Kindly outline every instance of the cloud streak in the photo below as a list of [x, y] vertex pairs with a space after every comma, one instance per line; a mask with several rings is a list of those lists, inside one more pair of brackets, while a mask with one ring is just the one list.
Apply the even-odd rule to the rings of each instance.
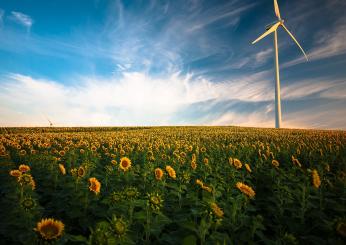
[[20, 12], [12, 11], [11, 14], [12, 19], [18, 23], [24, 26], [29, 29], [30, 29], [33, 24], [33, 20], [30, 16]]
[[[189, 124], [223, 125], [228, 124], [248, 126], [259, 126], [268, 127], [272, 125], [273, 117], [273, 90], [270, 83], [254, 82], [266, 78], [268, 72], [259, 73], [240, 81], [236, 79], [219, 83], [214, 83], [205, 79], [194, 79], [192, 75], [182, 75], [174, 73], [166, 77], [154, 78], [144, 73], [132, 73], [124, 72], [122, 78], [99, 78], [81, 77], [79, 83], [71, 86], [63, 85], [55, 81], [34, 78], [18, 74], [10, 74], [1, 78], [0, 102], [1, 106], [0, 115], [0, 125], [42, 126], [47, 124], [43, 114], [47, 115], [55, 125], [67, 126], [124, 125], [172, 125], [184, 123]], [[289, 101], [309, 99], [306, 93], [297, 91], [310, 91], [310, 96], [320, 97], [342, 101], [346, 99], [338, 90], [345, 86], [345, 82], [339, 81], [328, 83], [309, 81], [303, 81], [302, 83], [288, 86], [283, 92], [283, 99]]]

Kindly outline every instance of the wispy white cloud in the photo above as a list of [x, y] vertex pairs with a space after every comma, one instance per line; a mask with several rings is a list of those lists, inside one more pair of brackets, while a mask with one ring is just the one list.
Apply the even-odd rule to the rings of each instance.
[[44, 125], [45, 121], [41, 113], [47, 114], [56, 124], [65, 125], [134, 125], [147, 124], [151, 125], [162, 124], [174, 124], [173, 118], [177, 112], [187, 107], [200, 102], [230, 100], [228, 99], [258, 101], [266, 96], [258, 93], [269, 91], [261, 84], [249, 84], [252, 79], [262, 78], [264, 74], [256, 74], [243, 84], [235, 80], [221, 83], [215, 83], [202, 78], [193, 79], [191, 75], [183, 76], [176, 73], [166, 77], [154, 78], [144, 73], [132, 73], [124, 72], [122, 78], [112, 78], [108, 79], [98, 78], [80, 77], [80, 82], [76, 85], [71, 86], [63, 85], [57, 82], [41, 79], [36, 79], [18, 74], [12, 74], [1, 78], [0, 103], [3, 109], [0, 116], [0, 124], [4, 125], [33, 124]]
[[216, 22], [221, 20], [230, 19], [227, 23], [230, 24], [234, 25], [238, 23], [239, 19], [240, 18], [234, 18], [237, 17], [243, 12], [248, 10], [256, 5], [256, 3], [245, 4], [240, 6], [236, 6], [238, 1], [230, 1], [227, 6], [218, 6], [217, 8], [213, 8], [206, 11], [206, 12], [202, 13], [203, 17], [204, 18], [199, 18], [198, 17], [199, 21], [192, 25], [188, 30], [188, 32], [192, 32], [198, 30]]
[[12, 19], [18, 23], [30, 29], [33, 23], [33, 19], [30, 16], [20, 12], [12, 11], [11, 14]]
[[[331, 30], [325, 30], [320, 32], [316, 34], [315, 42], [315, 46], [308, 53], [309, 58], [311, 61], [315, 61], [336, 56], [342, 55], [346, 54], [346, 44], [345, 40], [346, 36], [346, 21], [341, 23], [336, 23]], [[296, 65], [306, 61], [303, 56], [290, 61], [283, 64], [283, 67], [288, 67]]]
[[321, 78], [311, 79], [301, 80], [301, 81], [286, 85], [286, 86], [282, 87], [281, 94], [282, 92], [282, 98], [288, 100], [303, 99], [309, 96], [316, 95], [315, 97], [320, 97], [324, 98], [337, 99], [345, 98], [346, 96], [345, 92], [346, 88], [346, 79], [335, 79], [328, 77], [323, 77]]
[[0, 124], [22, 125], [29, 124], [45, 125], [45, 121], [42, 117], [42, 112], [58, 125], [151, 125], [171, 123], [170, 118], [175, 111], [187, 104], [194, 103], [209, 98], [215, 98], [213, 92], [205, 94], [207, 87], [211, 85], [204, 81], [198, 82], [190, 81], [188, 77], [179, 77], [178, 74], [173, 74], [165, 79], [154, 79], [140, 73], [125, 73], [122, 79], [95, 79], [86, 78], [78, 85], [70, 87], [62, 85], [56, 82], [33, 78], [17, 74], [13, 74], [7, 77], [5, 82], [2, 82], [2, 88], [0, 94], [0, 101], [3, 109]]
[[[327, 100], [322, 103], [311, 103], [306, 106], [300, 106], [293, 109], [291, 105], [289, 110], [285, 108], [282, 115], [282, 124], [283, 128], [297, 128], [320, 129], [346, 129], [346, 115], [344, 107], [345, 100]], [[254, 110], [240, 112], [230, 111], [214, 118], [210, 118], [204, 125], [235, 125], [242, 126], [261, 127], [272, 128], [275, 124], [273, 103], [266, 106], [258, 107]]]
[[229, 112], [228, 112], [219, 117], [215, 119], [213, 119], [209, 122], [205, 123], [205, 125], [218, 126], [235, 125], [239, 126], [258, 127], [272, 127], [274, 123], [274, 122], [273, 118], [269, 118], [268, 113], [264, 113], [266, 112], [263, 110], [259, 111], [243, 113]]
[[[80, 77], [78, 84], [67, 86], [54, 81], [34, 78], [18, 74], [11, 74], [1, 78], [0, 103], [2, 108], [0, 112], [0, 125], [46, 125], [45, 114], [57, 125], [169, 125], [176, 124], [175, 117], [188, 108], [193, 112], [194, 105], [201, 104], [200, 110], [205, 111], [205, 116], [198, 121], [186, 121], [187, 125], [192, 122], [216, 125], [230, 124], [252, 126], [272, 127], [273, 101], [274, 93], [270, 82], [264, 81], [270, 72], [266, 71], [249, 76], [219, 83], [215, 83], [203, 78], [194, 79], [192, 75], [183, 76], [176, 73], [166, 77], [154, 78], [144, 73], [133, 72], [135, 73], [124, 72], [122, 78], [100, 78]], [[283, 98], [287, 100], [300, 99], [306, 99], [307, 94], [318, 94], [318, 97], [346, 100], [339, 88], [345, 88], [345, 82], [335, 81], [330, 84], [321, 82], [309, 81], [304, 81], [299, 85], [289, 86], [283, 90]], [[245, 108], [234, 110], [226, 106], [229, 101], [237, 101], [244, 104]], [[246, 109], [246, 103], [261, 103], [266, 100], [267, 106], [250, 110]], [[215, 107], [221, 108], [221, 117], [209, 112]]]

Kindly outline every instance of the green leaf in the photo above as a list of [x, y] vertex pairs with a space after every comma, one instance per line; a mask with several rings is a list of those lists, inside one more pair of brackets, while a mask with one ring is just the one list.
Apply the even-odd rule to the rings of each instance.
[[197, 240], [196, 236], [192, 235], [191, 235], [184, 237], [184, 238], [182, 242], [182, 245], [193, 245], [197, 244]]

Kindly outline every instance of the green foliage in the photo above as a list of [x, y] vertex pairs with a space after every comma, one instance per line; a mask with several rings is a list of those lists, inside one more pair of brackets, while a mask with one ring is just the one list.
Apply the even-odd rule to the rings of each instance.
[[[226, 127], [172, 127], [134, 128], [37, 128], [29, 129], [13, 128], [0, 135], [0, 241], [7, 244], [207, 244], [345, 244], [346, 228], [346, 133], [340, 131], [284, 130]], [[64, 232], [59, 238], [47, 241], [34, 229], [43, 218], [52, 218], [64, 223]], [[29, 166], [26, 182], [10, 175], [10, 171], [19, 169], [21, 164]], [[124, 172], [119, 166], [122, 157], [130, 158], [132, 166]], [[154, 172], [159, 167], [164, 173], [162, 179], [158, 179]], [[92, 177], [100, 183], [99, 190], [89, 182]], [[165, 168], [169, 165], [175, 170], [176, 179]], [[234, 165], [235, 158], [241, 162], [241, 167]], [[214, 202], [221, 213], [210, 207]], [[318, 176], [313, 179], [313, 170], [317, 170]], [[275, 159], [280, 165], [272, 164]], [[244, 165], [249, 164], [251, 172]]]

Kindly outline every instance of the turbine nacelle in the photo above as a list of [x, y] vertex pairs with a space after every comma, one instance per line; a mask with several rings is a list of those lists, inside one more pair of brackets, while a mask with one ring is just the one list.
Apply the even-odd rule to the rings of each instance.
[[278, 20], [280, 21], [276, 21], [269, 24], [265, 26], [265, 30], [267, 31], [268, 30], [273, 26], [279, 22], [282, 24], [284, 23], [284, 20]]

